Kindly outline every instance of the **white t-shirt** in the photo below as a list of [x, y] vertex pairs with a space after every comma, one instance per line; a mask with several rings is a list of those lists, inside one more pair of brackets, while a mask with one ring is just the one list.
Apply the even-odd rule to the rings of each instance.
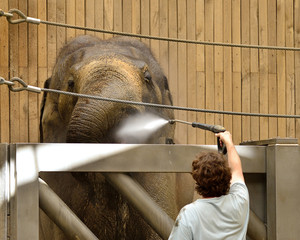
[[168, 240], [213, 240], [217, 239], [236, 240], [245, 240], [247, 231], [249, 216], [249, 197], [248, 190], [244, 182], [236, 182], [231, 185], [229, 193], [220, 197], [201, 199], [199, 199], [190, 204], [189, 204], [182, 208], [176, 220]]

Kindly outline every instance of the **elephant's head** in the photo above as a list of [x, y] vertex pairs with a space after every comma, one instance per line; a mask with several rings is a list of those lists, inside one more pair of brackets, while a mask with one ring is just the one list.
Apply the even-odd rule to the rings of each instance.
[[[106, 41], [102, 41], [97, 38], [89, 36], [81, 36], [68, 43], [62, 50], [58, 58], [51, 79], [46, 83], [52, 88], [72, 92], [124, 100], [171, 105], [172, 101], [167, 80], [148, 48], [139, 41], [126, 38], [116, 38]], [[114, 143], [119, 141], [115, 137], [115, 132], [121, 121], [134, 114], [145, 112], [152, 112], [166, 119], [174, 118], [173, 111], [166, 109], [157, 109], [143, 106], [105, 101], [48, 93], [44, 97], [41, 119], [41, 142], [86, 142], [101, 143], [105, 142]], [[172, 139], [174, 131], [173, 126], [169, 124], [154, 136], [149, 142], [163, 143], [168, 139]]]

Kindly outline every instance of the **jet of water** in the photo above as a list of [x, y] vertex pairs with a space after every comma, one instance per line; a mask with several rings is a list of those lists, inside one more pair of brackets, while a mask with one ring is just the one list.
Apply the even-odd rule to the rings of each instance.
[[153, 134], [158, 130], [167, 124], [169, 121], [158, 116], [150, 113], [142, 113], [144, 114], [139, 114], [131, 116], [125, 119], [121, 124], [119, 128], [116, 133], [116, 136], [119, 141], [125, 143], [145, 143], [151, 136]]

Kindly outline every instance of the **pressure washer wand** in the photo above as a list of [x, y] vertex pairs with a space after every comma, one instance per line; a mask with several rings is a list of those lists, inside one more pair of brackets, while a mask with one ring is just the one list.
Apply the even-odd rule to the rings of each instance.
[[[198, 128], [205, 130], [206, 130], [210, 131], [214, 133], [225, 132], [226, 130], [223, 126], [217, 125], [212, 125], [195, 122], [190, 122], [174, 119], [170, 120], [169, 121], [170, 124], [175, 124], [173, 123], [177, 122], [190, 125], [193, 127]], [[217, 139], [218, 150], [219, 152], [224, 154], [224, 156], [227, 152], [226, 146], [223, 142], [221, 147], [221, 142], [219, 136]]]

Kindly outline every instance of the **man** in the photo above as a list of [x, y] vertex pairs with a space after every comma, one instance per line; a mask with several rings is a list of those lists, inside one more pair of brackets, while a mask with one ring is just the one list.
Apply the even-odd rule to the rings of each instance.
[[247, 188], [244, 179], [241, 162], [234, 145], [230, 133], [226, 131], [227, 132], [215, 134], [226, 145], [228, 157], [228, 162], [221, 154], [212, 152], [204, 153], [200, 154], [193, 162], [192, 176], [196, 182], [196, 191], [200, 194], [200, 198], [194, 202], [183, 207], [177, 217], [175, 224], [169, 237], [169, 240], [211, 240], [220, 239], [233, 240], [246, 239], [246, 235], [249, 217], [249, 197]]

